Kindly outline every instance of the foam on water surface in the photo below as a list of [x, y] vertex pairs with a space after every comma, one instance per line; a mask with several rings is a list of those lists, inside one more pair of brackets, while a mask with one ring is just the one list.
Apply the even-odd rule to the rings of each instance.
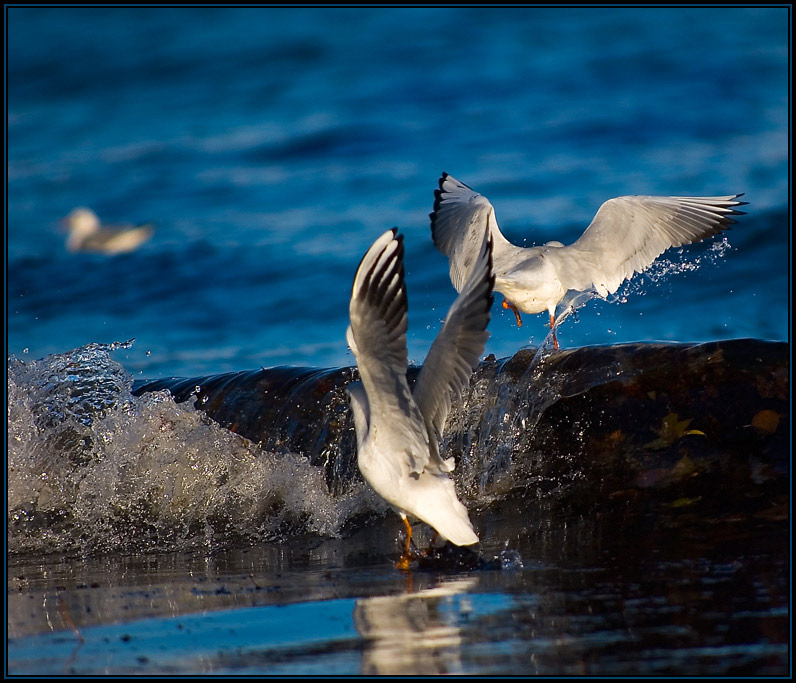
[[334, 537], [353, 514], [384, 510], [379, 500], [362, 484], [352, 483], [345, 492], [331, 495], [320, 469], [312, 466], [300, 455], [274, 454], [214, 423], [190, 402], [176, 404], [167, 391], [132, 396], [132, 376], [110, 357], [111, 351], [128, 346], [93, 344], [35, 361], [9, 360], [8, 391], [8, 483], [9, 549], [10, 553], [96, 552], [132, 549], [184, 550], [193, 547], [211, 549], [224, 544], [278, 539], [306, 531]]

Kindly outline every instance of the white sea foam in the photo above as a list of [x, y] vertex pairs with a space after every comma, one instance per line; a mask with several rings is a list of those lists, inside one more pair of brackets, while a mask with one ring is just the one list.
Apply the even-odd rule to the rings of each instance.
[[99, 552], [127, 549], [179, 550], [196, 547], [212, 549], [226, 544], [280, 539], [303, 532], [335, 537], [353, 514], [383, 510], [383, 504], [361, 483], [354, 483], [343, 495], [330, 495], [322, 471], [299, 454], [273, 454], [216, 424], [188, 401], [177, 405], [166, 391], [132, 396], [132, 376], [108, 354], [121, 345], [91, 345], [29, 363], [12, 357], [8, 361], [8, 545], [10, 553]]

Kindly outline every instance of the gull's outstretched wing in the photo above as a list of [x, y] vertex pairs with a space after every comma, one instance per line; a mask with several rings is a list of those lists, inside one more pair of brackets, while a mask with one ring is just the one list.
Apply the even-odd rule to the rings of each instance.
[[486, 329], [490, 319], [490, 310], [493, 300], [494, 275], [492, 268], [492, 238], [484, 229], [478, 252], [470, 270], [470, 276], [448, 312], [441, 329], [431, 347], [414, 387], [414, 399], [429, 428], [431, 455], [431, 464], [444, 471], [453, 470], [453, 460], [442, 461], [437, 450], [453, 397], [460, 397], [484, 348], [489, 335]]
[[712, 197], [681, 197], [625, 196], [611, 199], [603, 203], [589, 226], [582, 236], [570, 246], [553, 250], [562, 283], [567, 289], [586, 289], [590, 284], [603, 296], [615, 292], [623, 281], [644, 270], [662, 253], [669, 248], [698, 241], [717, 234], [736, 222], [730, 217], [745, 214], [733, 208], [748, 203], [736, 201], [738, 195]]
[[361, 380], [367, 395], [371, 427], [375, 425], [381, 438], [389, 440], [391, 452], [402, 453], [411, 472], [422, 472], [428, 460], [428, 438], [422, 417], [409, 389], [406, 378], [407, 362], [406, 332], [407, 328], [407, 301], [404, 277], [403, 256], [403, 236], [398, 236], [395, 228], [382, 234], [373, 244], [362, 259], [355, 276], [349, 308], [350, 322], [347, 332], [347, 340], [355, 356]]
[[438, 250], [448, 257], [450, 266], [450, 278], [457, 291], [461, 292], [469, 276], [481, 248], [485, 232], [489, 231], [494, 247], [510, 246], [508, 242], [499, 230], [493, 207], [488, 199], [444, 172], [439, 180], [439, 188], [434, 193], [435, 199], [432, 212], [430, 216], [432, 237], [434, 243]]

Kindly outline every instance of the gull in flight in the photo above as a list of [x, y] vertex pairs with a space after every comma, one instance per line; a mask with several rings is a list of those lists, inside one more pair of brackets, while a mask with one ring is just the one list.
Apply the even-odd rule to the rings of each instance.
[[132, 251], [136, 249], [144, 242], [151, 238], [154, 229], [151, 224], [140, 226], [101, 226], [97, 216], [91, 209], [80, 207], [71, 211], [64, 221], [69, 232], [66, 245], [68, 250], [74, 252], [83, 251], [98, 252], [110, 255]]
[[557, 241], [529, 248], [518, 247], [505, 238], [498, 227], [493, 206], [487, 198], [444, 172], [440, 178], [430, 219], [433, 243], [449, 259], [451, 280], [457, 291], [461, 291], [471, 270], [484, 230], [488, 231], [494, 243], [495, 290], [504, 295], [503, 307], [514, 311], [518, 327], [522, 325], [520, 312], [534, 314], [548, 311], [554, 346], [559, 347], [555, 336], [556, 308], [569, 291], [581, 292], [593, 291], [603, 298], [617, 290], [622, 282], [648, 267], [667, 249], [698, 241], [721, 232], [735, 222], [730, 216], [744, 215], [733, 208], [748, 203], [735, 200], [742, 194], [712, 197], [622, 196], [605, 201], [586, 230], [575, 242], [567, 246]]
[[454, 397], [460, 397], [483, 350], [489, 335], [486, 330], [493, 300], [492, 241], [484, 230], [481, 242], [474, 253], [468, 279], [464, 283], [427, 355], [412, 392], [407, 383], [407, 302], [403, 262], [403, 237], [393, 228], [382, 234], [366, 252], [355, 275], [349, 308], [350, 324], [347, 330], [347, 341], [356, 359], [361, 381], [350, 383], [347, 390], [357, 434], [358, 466], [366, 481], [402, 517], [406, 530], [405, 550], [396, 567], [407, 570], [412, 556], [410, 552], [412, 528], [407, 518], [411, 516], [429, 524], [441, 536], [459, 546], [473, 545], [479, 541], [464, 506], [457, 497], [453, 480], [449, 476], [455, 465], [453, 458], [443, 460], [439, 451], [439, 441]]

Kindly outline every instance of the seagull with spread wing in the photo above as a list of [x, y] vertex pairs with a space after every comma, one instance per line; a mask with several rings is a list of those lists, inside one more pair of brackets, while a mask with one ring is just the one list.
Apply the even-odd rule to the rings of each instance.
[[555, 336], [556, 308], [569, 291], [595, 291], [601, 298], [614, 293], [625, 280], [646, 269], [667, 249], [698, 241], [717, 234], [736, 222], [730, 217], [744, 214], [734, 208], [748, 203], [735, 200], [742, 194], [712, 197], [625, 196], [610, 199], [603, 203], [589, 226], [579, 239], [567, 247], [556, 241], [529, 248], [516, 246], [505, 238], [498, 227], [493, 206], [488, 199], [448, 174], [442, 173], [430, 216], [432, 237], [435, 245], [449, 259], [451, 280], [457, 291], [461, 291], [471, 271], [484, 231], [488, 231], [494, 243], [495, 290], [504, 295], [503, 307], [514, 311], [518, 327], [522, 325], [520, 312], [534, 314], [548, 311], [554, 346], [559, 348]]
[[417, 518], [430, 525], [441, 536], [459, 546], [473, 545], [479, 541], [464, 505], [458, 499], [450, 473], [454, 468], [453, 458], [443, 459], [439, 451], [439, 441], [454, 397], [460, 397], [483, 350], [489, 335], [486, 330], [493, 300], [492, 242], [485, 230], [473, 257], [467, 279], [448, 313], [411, 391], [407, 381], [407, 302], [403, 262], [403, 238], [392, 228], [381, 235], [363, 257], [354, 279], [349, 309], [350, 324], [347, 330], [347, 341], [356, 359], [361, 381], [348, 384], [348, 395], [354, 418], [358, 450], [358, 466], [366, 481], [402, 517], [406, 530], [406, 542], [403, 556], [396, 566], [405, 570], [409, 566], [412, 529], [407, 517]]
[[67, 241], [67, 250], [74, 252], [94, 252], [112, 255], [133, 251], [152, 237], [154, 230], [152, 224], [137, 226], [130, 225], [114, 226], [101, 225], [98, 217], [93, 211], [87, 208], [80, 207], [73, 210], [64, 220], [65, 226], [69, 233]]

